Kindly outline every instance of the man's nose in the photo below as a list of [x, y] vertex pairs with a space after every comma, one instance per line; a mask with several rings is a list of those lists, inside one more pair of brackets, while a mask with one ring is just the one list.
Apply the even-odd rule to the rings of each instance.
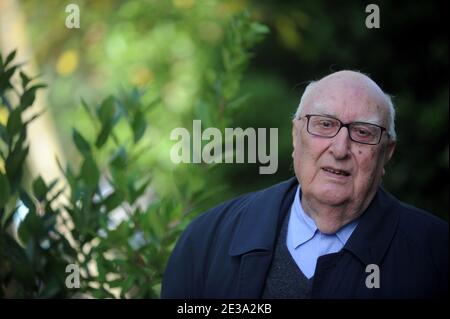
[[337, 135], [333, 138], [332, 139], [332, 143], [330, 147], [330, 150], [337, 159], [342, 159], [346, 158], [349, 154], [350, 152], [351, 140], [349, 134], [348, 128], [346, 127], [341, 127], [341, 128]]

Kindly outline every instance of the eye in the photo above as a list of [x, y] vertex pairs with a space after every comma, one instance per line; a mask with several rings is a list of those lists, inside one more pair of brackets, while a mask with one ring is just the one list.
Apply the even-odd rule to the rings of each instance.
[[362, 136], [366, 136], [370, 135], [370, 132], [366, 131], [368, 130], [362, 129], [358, 129], [358, 134]]
[[319, 126], [321, 126], [323, 128], [331, 128], [333, 125], [333, 121], [329, 120], [322, 120], [319, 122]]
[[363, 137], [368, 137], [373, 135], [371, 131], [368, 129], [364, 127], [354, 127], [353, 130], [353, 132], [357, 134], [358, 136]]

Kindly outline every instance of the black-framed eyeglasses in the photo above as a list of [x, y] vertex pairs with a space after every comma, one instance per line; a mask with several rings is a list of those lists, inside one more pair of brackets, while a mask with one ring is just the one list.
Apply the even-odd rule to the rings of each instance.
[[371, 145], [377, 145], [381, 141], [382, 133], [387, 129], [375, 124], [363, 122], [353, 122], [345, 124], [338, 119], [330, 116], [309, 114], [304, 116], [307, 120], [307, 130], [309, 134], [321, 137], [332, 138], [337, 135], [342, 127], [346, 127], [349, 133], [349, 136], [352, 141], [359, 143]]

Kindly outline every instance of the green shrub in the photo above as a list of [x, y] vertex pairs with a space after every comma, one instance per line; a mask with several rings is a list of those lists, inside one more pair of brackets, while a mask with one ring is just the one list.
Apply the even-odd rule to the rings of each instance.
[[[0, 87], [1, 107], [8, 109], [7, 125], [0, 124], [0, 297], [19, 297], [34, 298], [91, 296], [97, 298], [113, 297], [130, 298], [159, 298], [162, 275], [169, 255], [180, 233], [202, 205], [201, 204], [210, 194], [197, 184], [199, 180], [207, 180], [210, 171], [186, 168], [178, 172], [179, 183], [183, 186], [183, 194], [171, 196], [159, 190], [159, 183], [153, 179], [155, 170], [152, 166], [145, 170], [137, 163], [147, 149], [142, 140], [149, 124], [145, 114], [158, 104], [158, 100], [145, 105], [140, 98], [143, 93], [136, 89], [119, 97], [109, 96], [96, 106], [81, 102], [91, 121], [91, 135], [73, 128], [72, 140], [81, 158], [80, 166], [71, 161], [68, 165], [58, 164], [65, 179], [46, 183], [40, 175], [27, 185], [25, 178], [25, 160], [28, 153], [27, 138], [27, 125], [40, 115], [37, 114], [25, 122], [23, 113], [33, 104], [36, 92], [44, 86], [20, 71], [21, 82], [19, 90], [12, 85], [11, 79], [21, 66], [12, 64], [16, 52], [11, 52], [4, 61], [0, 54]], [[243, 98], [237, 96], [240, 79], [250, 57], [249, 51], [267, 30], [264, 26], [250, 21], [248, 14], [236, 15], [231, 21], [219, 54], [223, 66], [210, 76], [209, 88], [199, 100], [198, 107], [191, 115], [223, 128], [238, 107], [238, 101]], [[74, 271], [68, 265], [74, 265], [80, 274], [79, 287], [72, 288]], [[28, 212], [16, 231], [15, 217], [22, 209]], [[11, 94], [19, 95], [17, 105], [12, 106]]]

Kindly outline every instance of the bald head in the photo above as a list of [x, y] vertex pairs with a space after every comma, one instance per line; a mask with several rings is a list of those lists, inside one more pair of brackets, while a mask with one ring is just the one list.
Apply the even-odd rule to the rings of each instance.
[[333, 99], [339, 96], [346, 95], [347, 98], [363, 103], [372, 104], [383, 113], [387, 114], [388, 132], [391, 139], [396, 140], [395, 125], [395, 112], [393, 104], [389, 95], [385, 94], [377, 84], [367, 76], [358, 72], [345, 70], [333, 73], [324, 77], [318, 81], [310, 83], [306, 88], [295, 115], [298, 119], [304, 107], [315, 103], [319, 103], [320, 98], [326, 95]]

